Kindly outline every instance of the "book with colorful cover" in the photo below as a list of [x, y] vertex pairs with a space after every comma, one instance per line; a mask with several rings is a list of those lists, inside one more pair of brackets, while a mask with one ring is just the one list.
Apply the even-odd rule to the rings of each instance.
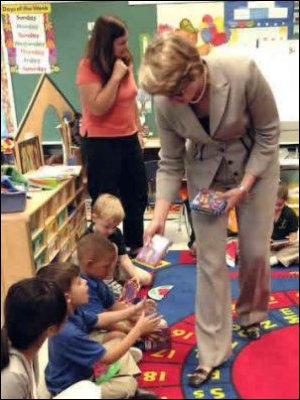
[[166, 254], [168, 249], [172, 243], [169, 239], [161, 235], [154, 235], [149, 244], [148, 244], [141, 249], [136, 258], [137, 261], [147, 265], [153, 266], [157, 266]]
[[206, 214], [216, 216], [222, 215], [226, 209], [227, 201], [221, 198], [220, 195], [223, 193], [208, 189], [202, 189], [191, 202], [191, 209], [197, 212]]
[[123, 289], [120, 296], [118, 300], [127, 303], [132, 303], [137, 297], [137, 295], [140, 289], [140, 285], [138, 283], [135, 278], [134, 278], [125, 282]]

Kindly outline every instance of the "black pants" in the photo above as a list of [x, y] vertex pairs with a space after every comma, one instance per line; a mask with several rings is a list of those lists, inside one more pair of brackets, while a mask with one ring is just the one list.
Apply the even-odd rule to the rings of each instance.
[[126, 217], [123, 224], [123, 232], [126, 244], [129, 248], [137, 248], [143, 246], [143, 222], [144, 212], [147, 205], [147, 185], [145, 169], [142, 151], [136, 134], [128, 137], [112, 138], [88, 138], [86, 143], [87, 157], [88, 187], [93, 203], [101, 193], [110, 193], [120, 198], [125, 211]]

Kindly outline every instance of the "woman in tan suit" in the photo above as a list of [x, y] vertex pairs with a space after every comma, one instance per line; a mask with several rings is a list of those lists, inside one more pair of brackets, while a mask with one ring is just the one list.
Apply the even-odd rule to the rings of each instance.
[[158, 130], [161, 143], [160, 164], [157, 179], [157, 198], [153, 220], [145, 233], [145, 241], [149, 240], [155, 233], [163, 233], [170, 204], [176, 197], [185, 173], [187, 177], [189, 195], [192, 200], [200, 189], [207, 188], [221, 190], [227, 202], [226, 212], [219, 217], [193, 213], [193, 223], [196, 235], [197, 259], [196, 333], [199, 352], [199, 366], [189, 377], [190, 386], [199, 386], [210, 378], [214, 369], [226, 361], [231, 353], [231, 341], [232, 323], [230, 282], [225, 264], [225, 251], [228, 211], [236, 206], [238, 219], [240, 251], [240, 271], [239, 275], [240, 291], [236, 309], [242, 329], [249, 339], [258, 339], [260, 335], [260, 322], [267, 316], [270, 287], [269, 246], [272, 229], [272, 221], [279, 176], [278, 149], [279, 131], [279, 119], [274, 99], [269, 86], [254, 62], [244, 57], [223, 56], [217, 57], [212, 55], [200, 58], [195, 46], [176, 34], [170, 34], [154, 39], [147, 49], [140, 70], [140, 84], [148, 92], [155, 95], [155, 106]]

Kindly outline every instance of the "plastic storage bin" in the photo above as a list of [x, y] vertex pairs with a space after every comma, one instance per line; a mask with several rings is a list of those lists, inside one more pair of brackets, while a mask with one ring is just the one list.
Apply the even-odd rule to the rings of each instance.
[[9, 213], [20, 212], [24, 211], [26, 204], [26, 192], [24, 191], [20, 191], [18, 192], [8, 192], [2, 193], [1, 191], [1, 213]]

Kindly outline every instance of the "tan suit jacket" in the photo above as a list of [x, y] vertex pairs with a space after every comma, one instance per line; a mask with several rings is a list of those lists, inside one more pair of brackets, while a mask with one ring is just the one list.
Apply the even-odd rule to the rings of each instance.
[[[196, 115], [189, 105], [171, 103], [166, 97], [157, 97], [155, 101], [156, 114], [161, 142], [160, 163], [157, 179], [157, 197], [171, 202], [175, 199], [186, 168], [189, 196], [191, 200], [201, 188], [210, 187], [226, 191], [240, 183], [245, 173], [254, 174], [257, 178], [249, 196], [236, 207], [237, 211], [239, 231], [239, 297], [236, 304], [236, 310], [240, 323], [245, 326], [262, 321], [267, 314], [270, 289], [270, 269], [268, 263], [269, 243], [273, 222], [273, 213], [278, 183], [279, 164], [278, 158], [279, 121], [275, 102], [269, 86], [254, 62], [245, 58], [228, 56], [220, 58], [210, 56], [205, 59], [209, 72], [209, 110], [210, 132], [205, 132]], [[225, 253], [227, 226], [227, 215], [216, 217], [193, 212], [193, 225], [196, 237], [197, 257], [197, 290], [195, 314], [199, 361], [200, 365], [215, 367], [226, 361], [230, 354], [231, 348], [232, 317], [231, 312], [231, 286], [225, 263]]]
[[160, 156], [161, 160], [157, 183], [157, 198], [161, 198], [171, 201], [175, 200], [186, 167], [190, 196], [194, 196], [200, 188], [209, 187], [223, 158], [226, 162], [239, 183], [245, 172], [261, 177], [277, 174], [278, 165], [279, 120], [275, 101], [269, 86], [254, 61], [243, 57], [224, 56], [220, 57], [209, 56], [204, 59], [209, 69], [210, 123], [210, 136], [206, 133], [190, 106], [186, 104], [171, 103], [168, 98], [161, 96], [155, 97], [155, 108], [161, 146]]

